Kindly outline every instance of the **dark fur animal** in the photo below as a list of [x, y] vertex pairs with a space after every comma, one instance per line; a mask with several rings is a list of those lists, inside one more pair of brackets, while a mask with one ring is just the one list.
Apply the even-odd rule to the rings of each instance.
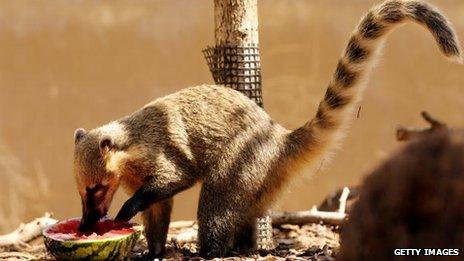
[[430, 5], [417, 1], [387, 1], [368, 12], [351, 36], [315, 117], [297, 130], [288, 130], [273, 121], [262, 109], [241, 93], [222, 86], [206, 85], [189, 88], [156, 100], [133, 114], [91, 131], [77, 130], [75, 137], [75, 175], [83, 203], [83, 218], [80, 229], [87, 229], [106, 213], [115, 190], [121, 183], [132, 196], [123, 206], [117, 216], [118, 220], [128, 220], [142, 210], [151, 255], [163, 256], [173, 196], [198, 182], [202, 183], [198, 214], [200, 255], [206, 257], [224, 256], [233, 249], [244, 251], [253, 247], [254, 240], [255, 218], [263, 214], [285, 184], [299, 171], [311, 164], [317, 165], [321, 158], [339, 142], [366, 85], [367, 78], [384, 40], [389, 32], [408, 21], [424, 25], [434, 36], [441, 51], [446, 57], [461, 61], [461, 52], [457, 38], [446, 18]]
[[[425, 134], [410, 143], [398, 153], [384, 163], [365, 179], [362, 186], [359, 199], [354, 205], [347, 223], [343, 226], [341, 236], [341, 248], [337, 260], [355, 261], [360, 260], [406, 260], [393, 255], [396, 248], [421, 248], [464, 249], [464, 132], [443, 129], [433, 133]], [[414, 257], [414, 260], [437, 260], [450, 259], [442, 256], [424, 256]]]

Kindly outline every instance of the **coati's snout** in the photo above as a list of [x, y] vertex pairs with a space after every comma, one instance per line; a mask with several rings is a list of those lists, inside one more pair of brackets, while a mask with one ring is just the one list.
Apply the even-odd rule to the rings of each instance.
[[79, 229], [81, 231], [86, 231], [91, 230], [93, 226], [97, 223], [99, 219], [106, 215], [111, 204], [114, 194], [119, 186], [119, 176], [111, 172], [106, 169], [105, 159], [114, 146], [111, 136], [103, 135], [97, 131], [93, 131], [87, 132], [82, 129], [77, 129], [75, 133], [74, 171], [74, 175], [77, 183], [79, 193], [81, 197], [82, 207], [82, 218]]
[[94, 186], [85, 188], [85, 192], [83, 196], [81, 196], [82, 204], [82, 217], [81, 222], [79, 228], [80, 231], [88, 231], [94, 226], [97, 221], [107, 214], [111, 200], [112, 199], [108, 200], [108, 193], [109, 185], [97, 184]]

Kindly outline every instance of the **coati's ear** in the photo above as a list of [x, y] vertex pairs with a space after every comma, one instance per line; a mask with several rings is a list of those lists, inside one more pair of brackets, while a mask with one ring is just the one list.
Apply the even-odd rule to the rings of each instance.
[[86, 133], [85, 129], [81, 128], [79, 128], [75, 130], [74, 135], [75, 144], [77, 144], [79, 140], [80, 140], [84, 137]]
[[109, 136], [106, 136], [102, 137], [99, 143], [99, 147], [101, 152], [105, 152], [111, 150], [113, 147], [114, 149], [114, 144], [113, 139]]

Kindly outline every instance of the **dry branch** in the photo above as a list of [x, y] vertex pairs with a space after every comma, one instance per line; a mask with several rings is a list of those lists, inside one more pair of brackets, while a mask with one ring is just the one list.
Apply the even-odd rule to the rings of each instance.
[[346, 212], [346, 204], [348, 197], [350, 193], [350, 191], [348, 187], [344, 187], [341, 195], [339, 201], [339, 208], [338, 213], [342, 213], [345, 214]]
[[295, 224], [300, 225], [308, 223], [315, 223], [322, 222], [326, 224], [335, 225], [341, 225], [345, 221], [347, 217], [346, 210], [346, 203], [350, 192], [349, 188], [345, 187], [339, 199], [340, 202], [338, 210], [333, 212], [325, 211], [319, 211], [315, 205], [311, 210], [306, 211], [288, 212], [275, 212], [271, 213], [272, 223], [275, 226], [285, 224]]
[[346, 213], [319, 211], [314, 208], [308, 211], [286, 212], [274, 212], [271, 216], [273, 225], [275, 226], [285, 224], [293, 224], [300, 225], [308, 223], [315, 223], [322, 222], [327, 224], [336, 225], [340, 225], [344, 221], [346, 217]]
[[399, 126], [396, 131], [396, 137], [398, 141], [405, 141], [410, 140], [428, 133], [436, 132], [442, 130], [447, 129], [447, 125], [441, 121], [438, 120], [431, 116], [428, 112], [424, 111], [420, 114], [426, 122], [430, 124], [430, 128], [415, 128]]
[[28, 242], [42, 234], [42, 230], [46, 227], [57, 222], [57, 220], [53, 218], [51, 213], [45, 213], [45, 215], [41, 217], [37, 218], [30, 222], [25, 224], [21, 224], [16, 230], [8, 234], [2, 235], [0, 237], [0, 247], [17, 246], [22, 246], [27, 245]]
[[[342, 188], [337, 190], [331, 193], [318, 205], [318, 209], [321, 211], [336, 211], [341, 208], [340, 207], [340, 198], [342, 195], [345, 189], [344, 187]], [[353, 204], [357, 199], [359, 194], [359, 186], [350, 186], [349, 189], [349, 194], [347, 200], [341, 202], [345, 202], [345, 212], [349, 212], [350, 209]]]
[[[169, 227], [171, 232], [168, 234], [168, 241], [172, 241], [184, 243], [194, 242], [196, 240], [197, 236], [197, 232], [198, 226], [196, 222], [194, 221], [173, 221], [175, 222], [171, 222]], [[174, 233], [170, 233], [172, 232], [176, 232]]]
[[179, 229], [193, 227], [196, 223], [195, 221], [189, 220], [187, 221], [174, 221], [170, 223], [169, 227], [172, 229]]

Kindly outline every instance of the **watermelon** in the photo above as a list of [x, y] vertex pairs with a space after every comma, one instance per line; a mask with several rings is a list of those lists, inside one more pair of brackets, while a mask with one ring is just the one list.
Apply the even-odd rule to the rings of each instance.
[[121, 258], [128, 255], [135, 245], [141, 233], [140, 227], [135, 224], [131, 223], [116, 222], [109, 219], [99, 221], [95, 226], [92, 232], [83, 234], [77, 230], [80, 222], [80, 218], [73, 218], [55, 224], [45, 228], [43, 232], [45, 245], [50, 253], [59, 260], [108, 260]]

